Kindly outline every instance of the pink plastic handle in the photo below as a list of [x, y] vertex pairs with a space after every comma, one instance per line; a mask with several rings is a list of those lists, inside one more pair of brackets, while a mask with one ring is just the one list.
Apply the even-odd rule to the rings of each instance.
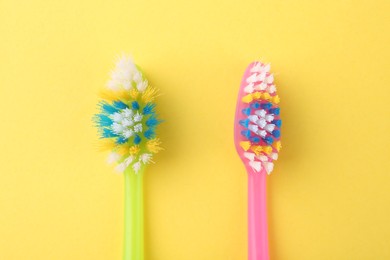
[[248, 174], [248, 260], [269, 260], [268, 237], [267, 213], [266, 202], [266, 179], [267, 175], [264, 169], [260, 172], [255, 172], [249, 167], [247, 168]]

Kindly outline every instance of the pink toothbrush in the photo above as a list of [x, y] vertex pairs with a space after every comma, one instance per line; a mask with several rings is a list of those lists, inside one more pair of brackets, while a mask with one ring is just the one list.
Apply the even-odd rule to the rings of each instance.
[[280, 100], [277, 94], [273, 76], [270, 72], [270, 65], [259, 62], [254, 62], [248, 66], [243, 77], [239, 91], [235, 119], [235, 123], [234, 136], [236, 149], [247, 170], [248, 176], [248, 260], [269, 260], [267, 214], [266, 201], [266, 176], [272, 172], [273, 168], [273, 161], [277, 160], [279, 151], [281, 147], [280, 136], [281, 119], [279, 115], [280, 111], [278, 104]]

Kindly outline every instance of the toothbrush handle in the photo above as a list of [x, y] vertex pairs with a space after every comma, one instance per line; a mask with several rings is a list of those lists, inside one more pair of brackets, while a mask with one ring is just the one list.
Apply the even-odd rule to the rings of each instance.
[[143, 168], [137, 173], [133, 172], [129, 167], [124, 173], [125, 177], [125, 206], [124, 241], [124, 245], [123, 260], [144, 260], [144, 237], [143, 214]]
[[264, 169], [259, 173], [255, 172], [248, 167], [248, 260], [269, 260], [268, 237], [267, 213], [266, 202], [266, 179], [267, 175]]

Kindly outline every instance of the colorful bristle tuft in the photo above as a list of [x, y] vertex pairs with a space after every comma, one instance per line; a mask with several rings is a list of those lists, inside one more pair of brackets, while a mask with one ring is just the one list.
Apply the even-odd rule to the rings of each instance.
[[130, 167], [137, 173], [143, 165], [148, 164], [152, 159], [152, 155], [161, 150], [159, 141], [155, 142], [151, 146], [150, 141], [156, 137], [156, 128], [162, 121], [158, 119], [155, 110], [155, 105], [153, 102], [157, 93], [156, 89], [150, 86], [140, 70], [129, 57], [123, 56], [117, 61], [116, 66], [111, 73], [111, 78], [107, 85], [108, 89], [104, 91], [103, 99], [99, 104], [99, 113], [92, 118], [98, 130], [101, 138], [105, 139], [108, 144], [104, 144], [113, 150], [109, 157], [108, 161], [118, 163], [116, 169], [121, 172]]
[[269, 175], [273, 169], [273, 161], [277, 159], [277, 154], [281, 147], [280, 141], [281, 131], [280, 129], [282, 124], [280, 117], [280, 110], [278, 106], [280, 99], [276, 92], [273, 74], [270, 73], [270, 65], [259, 62], [256, 62], [251, 64], [247, 70], [243, 80], [243, 85], [240, 90], [236, 118], [236, 143], [237, 149], [241, 157], [255, 172], [259, 172], [264, 168]]

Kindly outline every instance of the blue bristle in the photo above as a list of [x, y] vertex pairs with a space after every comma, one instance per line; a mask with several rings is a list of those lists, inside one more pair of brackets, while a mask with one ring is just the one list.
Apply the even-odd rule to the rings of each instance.
[[116, 108], [120, 109], [124, 109], [129, 107], [124, 103], [125, 102], [120, 101], [114, 101], [113, 104]]
[[113, 106], [112, 106], [109, 104], [105, 102], [101, 102], [101, 105], [102, 111], [106, 113], [107, 114], [112, 114], [118, 112], [119, 110]]
[[251, 107], [255, 109], [259, 109], [261, 106], [261, 104], [257, 102], [256, 102], [252, 104], [251, 103]]
[[145, 121], [146, 126], [150, 127], [154, 127], [161, 123], [161, 121], [156, 118], [157, 117], [151, 116], [146, 120], [146, 123]]
[[117, 144], [122, 144], [126, 143], [128, 139], [123, 137], [119, 137], [116, 141]]
[[155, 105], [156, 104], [151, 103], [147, 103], [145, 107], [143, 109], [143, 114], [145, 114], [145, 115], [154, 113]]
[[133, 101], [131, 104], [132, 108], [136, 110], [138, 110], [140, 107], [138, 102], [137, 101]]
[[279, 138], [280, 136], [280, 130], [274, 130], [272, 133], [272, 134], [275, 138]]
[[267, 136], [263, 139], [268, 145], [272, 145], [274, 141], [274, 139], [272, 137], [268, 136]]
[[259, 143], [260, 141], [260, 137], [256, 136], [254, 136], [250, 138], [250, 142], [251, 141], [255, 143]]
[[282, 120], [278, 119], [279, 120], [273, 120], [272, 123], [276, 125], [276, 126], [280, 128], [282, 124]]
[[251, 114], [251, 109], [249, 107], [242, 110], [243, 115], [244, 114], [248, 116]]
[[150, 128], [144, 132], [144, 136], [148, 139], [152, 139], [156, 136], [154, 128]]
[[269, 109], [273, 106], [272, 105], [271, 103], [265, 103], [260, 106], [264, 109]]
[[278, 115], [280, 114], [280, 108], [276, 107], [278, 108], [273, 108], [269, 110], [271, 111], [269, 111], [271, 114]]
[[250, 130], [245, 130], [241, 131], [241, 134], [244, 136], [248, 139], [249, 139], [251, 134]]
[[141, 141], [141, 137], [139, 135], [135, 135], [134, 139], [133, 143], [134, 141], [134, 144], [138, 145]]
[[97, 114], [94, 119], [97, 124], [101, 127], [103, 127], [112, 126], [110, 125], [114, 122], [106, 115], [102, 114]]
[[114, 133], [109, 129], [108, 128], [104, 128], [102, 134], [102, 138], [107, 138], [118, 137], [118, 135]]
[[246, 128], [248, 128], [250, 120], [249, 122], [249, 119], [244, 119], [246, 120], [241, 120], [240, 119], [239, 124]]

